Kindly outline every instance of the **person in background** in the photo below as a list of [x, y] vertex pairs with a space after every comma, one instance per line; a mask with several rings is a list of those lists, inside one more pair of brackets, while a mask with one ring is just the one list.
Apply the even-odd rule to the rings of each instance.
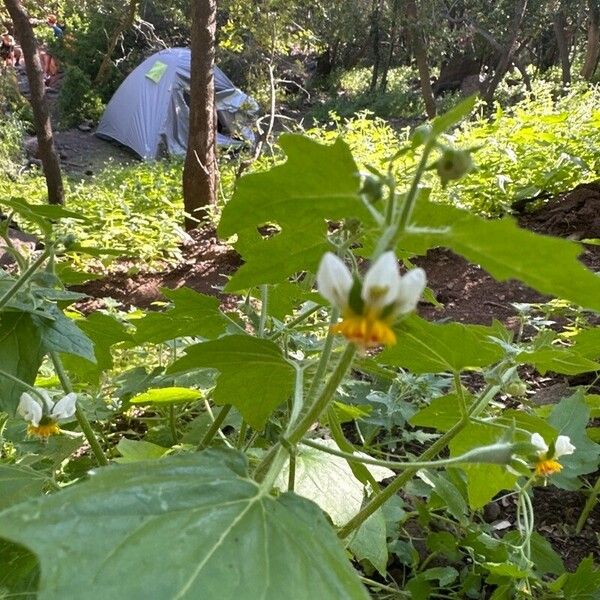
[[0, 60], [3, 68], [6, 68], [8, 66], [14, 66], [15, 56], [15, 40], [8, 32], [4, 32], [1, 37], [0, 48]]
[[47, 17], [46, 23], [52, 28], [55, 38], [59, 38], [63, 37], [63, 30], [58, 24], [56, 15], [50, 14]]

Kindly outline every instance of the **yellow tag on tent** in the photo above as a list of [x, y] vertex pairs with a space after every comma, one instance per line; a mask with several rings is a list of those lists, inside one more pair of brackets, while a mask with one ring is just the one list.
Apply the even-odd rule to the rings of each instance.
[[168, 66], [166, 63], [160, 61], [156, 61], [146, 74], [146, 77], [150, 79], [156, 83], [158, 83], [166, 71]]

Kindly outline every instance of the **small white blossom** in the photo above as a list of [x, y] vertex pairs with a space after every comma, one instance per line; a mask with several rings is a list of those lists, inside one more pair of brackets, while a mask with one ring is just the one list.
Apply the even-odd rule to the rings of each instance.
[[[556, 440], [554, 450], [554, 455], [550, 458], [558, 458], [562, 456], [573, 454], [576, 448], [571, 442], [569, 436], [559, 435]], [[531, 437], [531, 442], [536, 448], [539, 457], [546, 456], [549, 450], [549, 448], [542, 436], [538, 433], [533, 433]]]
[[317, 274], [317, 284], [320, 294], [336, 307], [342, 310], [346, 308], [349, 296], [353, 283], [353, 279], [349, 270], [340, 258], [328, 251], [323, 257], [320, 263]]
[[37, 427], [43, 415], [43, 410], [40, 402], [34, 399], [29, 393], [25, 392], [21, 396], [17, 411], [23, 418], [26, 421]]
[[37, 427], [45, 413], [51, 419], [57, 422], [62, 422], [67, 421], [74, 416], [76, 409], [77, 394], [73, 393], [69, 393], [55, 403], [43, 389], [38, 392], [41, 395], [46, 406], [42, 406], [42, 401], [25, 392], [21, 396], [17, 410], [20, 415], [33, 426]]
[[374, 262], [368, 270], [365, 276], [362, 287], [361, 296], [365, 303], [372, 309], [382, 309], [386, 306], [395, 302], [400, 291], [402, 279], [399, 270], [395, 254], [391, 251], [383, 254]]

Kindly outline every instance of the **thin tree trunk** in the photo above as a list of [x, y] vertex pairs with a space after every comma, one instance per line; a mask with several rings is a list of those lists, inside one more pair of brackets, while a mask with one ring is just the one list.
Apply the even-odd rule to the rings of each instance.
[[183, 184], [184, 206], [187, 214], [191, 216], [186, 218], [186, 229], [196, 228], [196, 219], [203, 217], [208, 206], [216, 203], [218, 176], [218, 167], [216, 153], [216, 115], [214, 95], [214, 79], [213, 72], [215, 52], [215, 40], [217, 5], [216, 0], [195, 0], [192, 4], [190, 106], [189, 134], [188, 145], [183, 174]]
[[585, 58], [581, 71], [581, 75], [587, 80], [591, 80], [596, 70], [600, 54], [600, 4], [599, 0], [588, 0], [588, 9], [589, 13], [588, 17], [587, 40]]
[[108, 74], [111, 63], [112, 55], [120, 38], [128, 29], [132, 27], [140, 0], [130, 0], [129, 5], [119, 21], [109, 40], [106, 51], [93, 84], [97, 86], [103, 82]]
[[566, 18], [561, 7], [555, 14], [553, 18], [553, 27], [557, 43], [562, 73], [562, 82], [564, 86], [568, 86], [571, 82], [569, 48]]
[[416, 0], [406, 0], [405, 4], [408, 23], [408, 27], [409, 35], [413, 52], [419, 73], [421, 89], [426, 108], [427, 115], [431, 119], [435, 117], [436, 113], [436, 106], [432, 88], [426, 46], [421, 36], [422, 27], [419, 22], [419, 17]]
[[484, 98], [489, 108], [493, 106], [493, 100], [496, 89], [504, 77], [511, 63], [513, 55], [517, 47], [517, 39], [521, 25], [527, 9], [528, 0], [518, 0], [515, 4], [515, 8], [508, 31], [507, 40], [504, 51], [500, 58], [491, 81], [486, 88]]
[[370, 86], [370, 92], [374, 92], [376, 90], [379, 73], [381, 59], [380, 48], [381, 37], [380, 32], [380, 24], [382, 4], [382, 0], [373, 0], [372, 23], [371, 33], [373, 48], [373, 65], [372, 76]]
[[48, 199], [49, 204], [64, 204], [64, 191], [59, 158], [54, 145], [52, 128], [45, 93], [44, 74], [37, 50], [37, 44], [29, 16], [19, 0], [4, 0], [5, 6], [9, 13], [12, 20], [16, 36], [20, 43], [24, 58], [30, 91], [30, 101], [38, 143], [38, 151], [47, 185]]
[[389, 47], [381, 78], [380, 89], [383, 93], [387, 90], [388, 77], [395, 49], [395, 45], [398, 31], [397, 32], [398, 26], [397, 28], [399, 5], [399, 0], [393, 0], [391, 22], [389, 40]]

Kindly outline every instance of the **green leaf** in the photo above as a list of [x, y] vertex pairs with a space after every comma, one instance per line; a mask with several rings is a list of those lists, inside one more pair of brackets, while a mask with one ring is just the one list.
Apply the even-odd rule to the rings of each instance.
[[594, 360], [600, 358], [600, 327], [584, 330], [578, 333], [572, 340], [574, 345], [573, 348], [577, 353], [589, 359]]
[[[246, 289], [260, 284], [285, 282], [290, 275], [308, 269], [314, 272], [323, 254], [330, 248], [327, 242], [327, 220], [339, 221], [345, 219], [356, 218], [366, 226], [373, 220], [360, 199], [358, 170], [348, 147], [340, 138], [333, 145], [325, 146], [302, 136], [285, 134], [278, 140], [287, 157], [286, 162], [262, 173], [246, 175], [238, 183], [233, 197], [224, 207], [219, 227], [219, 235], [226, 238], [237, 234], [236, 249], [245, 261], [226, 286], [227, 291]], [[256, 228], [269, 223], [275, 223], [281, 231], [266, 240]]]
[[[419, 411], [408, 420], [410, 424], [417, 427], [424, 427], [433, 428], [442, 431], [447, 431], [453, 427], [461, 418], [460, 401], [458, 395], [454, 393], [438, 397], [432, 399], [429, 405]], [[470, 402], [472, 397], [468, 394], [466, 399]]]
[[316, 598], [343, 598], [349, 600], [368, 600], [368, 595], [344, 554], [342, 546], [321, 512], [315, 505], [293, 494], [284, 494], [276, 499], [262, 490], [247, 475], [245, 458], [237, 452], [209, 450], [201, 453], [170, 457], [142, 464], [121, 465], [102, 468], [89, 480], [58, 493], [14, 507], [0, 514], [0, 536], [27, 546], [37, 555], [41, 563], [40, 600], [116, 598], [166, 600], [242, 598], [249, 600], [288, 598], [292, 589], [295, 600], [312, 600]]
[[567, 573], [554, 582], [550, 586], [553, 591], [562, 591], [562, 597], [571, 600], [600, 600], [600, 570], [596, 567], [592, 556], [588, 556], [579, 564], [575, 573]]
[[[292, 315], [294, 310], [302, 303], [310, 301], [318, 304], [322, 303], [321, 297], [317, 293], [306, 291], [300, 284], [287, 282], [269, 286], [268, 309], [269, 315], [283, 321], [285, 317]], [[258, 291], [251, 294], [255, 297], [260, 298]]]
[[47, 476], [24, 465], [0, 465], [0, 511], [29, 498], [40, 494], [48, 480]]
[[561, 472], [552, 476], [552, 480], [557, 486], [572, 489], [577, 485], [576, 478], [580, 475], [593, 472], [598, 468], [598, 458], [600, 454], [600, 446], [589, 439], [586, 432], [586, 427], [589, 420], [590, 409], [585, 402], [584, 392], [579, 390], [569, 398], [565, 398], [554, 408], [547, 422], [554, 427], [559, 434], [569, 436], [576, 449], [572, 455], [563, 456], [559, 459], [564, 468]]
[[568, 240], [536, 234], [518, 227], [514, 220], [508, 217], [492, 220], [482, 218], [461, 209], [420, 199], [416, 205], [411, 227], [402, 240], [401, 249], [421, 254], [430, 248], [440, 246], [448, 247], [468, 260], [482, 267], [499, 281], [519, 279], [540, 292], [563, 298], [581, 306], [600, 311], [600, 278], [580, 263], [577, 258], [582, 251], [582, 246]]
[[187, 288], [180, 288], [176, 290], [170, 290], [163, 288], [160, 292], [173, 303], [173, 307], [163, 312], [151, 312], [141, 319], [134, 322], [136, 329], [135, 340], [137, 344], [148, 343], [159, 343], [185, 336], [198, 336], [206, 338], [215, 338], [224, 332], [228, 322], [219, 309], [219, 300], [214, 297], [204, 295]]
[[48, 306], [45, 312], [48, 316], [48, 318], [38, 315], [32, 317], [33, 321], [41, 336], [43, 347], [48, 351], [52, 351], [70, 354], [84, 358], [93, 363], [97, 362], [96, 361], [92, 342], [86, 334], [77, 326], [73, 320], [66, 317], [58, 307], [54, 306]]
[[540, 374], [544, 375], [549, 371], [561, 374], [574, 375], [586, 372], [600, 370], [600, 364], [589, 359], [580, 354], [575, 351], [567, 349], [544, 348], [531, 352], [522, 352], [517, 355], [516, 360], [522, 364], [529, 364], [533, 366], [538, 370]]
[[[565, 567], [561, 558], [552, 547], [548, 540], [538, 533], [534, 531], [531, 536], [530, 541], [531, 559], [537, 572], [541, 574], [547, 574], [560, 575], [565, 571]], [[515, 531], [510, 531], [503, 538], [504, 541], [516, 545], [520, 544], [521, 538], [519, 532]]]
[[388, 552], [386, 536], [386, 522], [382, 511], [380, 508], [367, 518], [358, 529], [350, 542], [349, 547], [357, 561], [362, 561], [366, 560], [380, 573], [382, 577], [386, 576], [388, 557]]
[[169, 449], [143, 440], [133, 440], [122, 438], [117, 445], [117, 449], [120, 453], [122, 457], [114, 459], [117, 463], [123, 464], [161, 458]]
[[[499, 465], [485, 464], [479, 465], [475, 464], [460, 467], [466, 472], [469, 506], [474, 509], [482, 508], [486, 504], [500, 491], [506, 489], [512, 489], [517, 479], [515, 475], [509, 473], [505, 467]], [[457, 456], [475, 448], [496, 443], [501, 436], [501, 431], [494, 426], [475, 423], [469, 423], [450, 443], [451, 456]]]
[[431, 122], [432, 134], [436, 136], [444, 132], [453, 126], [457, 124], [464, 118], [471, 114], [475, 105], [477, 98], [476, 94], [465, 99], [445, 113], [437, 117]]
[[[346, 459], [341, 457], [335, 456], [316, 448], [300, 445], [296, 454], [295, 492], [311, 500], [320, 506], [331, 518], [334, 524], [342, 526], [358, 513], [362, 505], [365, 494], [365, 486], [355, 477]], [[376, 482], [394, 476], [394, 472], [384, 467], [369, 465], [364, 465]], [[282, 490], [288, 490], [289, 465], [288, 461], [274, 484]], [[319, 440], [320, 444], [331, 448], [339, 451], [338, 445], [332, 440]], [[356, 456], [367, 456], [359, 451]]]
[[96, 383], [99, 379], [101, 373], [113, 367], [112, 346], [122, 341], [132, 341], [132, 337], [127, 331], [125, 326], [113, 317], [99, 312], [95, 312], [82, 319], [76, 321], [77, 326], [85, 333], [92, 342], [96, 362], [95, 364], [79, 356], [68, 355], [62, 356], [64, 364], [68, 371], [89, 382]]
[[466, 502], [461, 493], [456, 486], [452, 484], [447, 475], [433, 473], [428, 471], [419, 473], [420, 478], [432, 487], [434, 494], [440, 498], [450, 514], [459, 521], [464, 521], [464, 517], [468, 512], [468, 508]]
[[214, 368], [220, 372], [214, 394], [215, 401], [220, 405], [231, 404], [237, 408], [248, 423], [256, 429], [261, 429], [275, 409], [288, 398], [293, 388], [294, 380], [294, 369], [284, 358], [279, 348], [273, 342], [242, 335], [232, 335], [216, 340], [186, 347], [186, 355], [178, 360], [168, 369], [168, 373], [172, 373], [200, 368]]
[[22, 546], [0, 538], [0, 592], [3, 598], [19, 598], [19, 600], [36, 600], [39, 580], [39, 565], [35, 555]]
[[382, 363], [406, 368], [415, 373], [432, 373], [475, 369], [492, 364], [500, 360], [503, 355], [501, 348], [489, 340], [489, 336], [498, 336], [498, 328], [475, 325], [466, 325], [459, 323], [435, 324], [413, 315], [402, 322], [398, 328], [398, 343], [384, 351], [379, 358]]
[[482, 566], [488, 570], [491, 574], [505, 577], [509, 577], [513, 579], [521, 579], [527, 576], [528, 572], [521, 569], [514, 564], [508, 562], [502, 563], [485, 562]]
[[[25, 312], [0, 312], [0, 368], [28, 384], [33, 385], [44, 355], [39, 330], [34, 324], [30, 315]], [[15, 411], [21, 395], [25, 390], [22, 386], [0, 375], [0, 409], [11, 414]]]
[[145, 392], [131, 398], [130, 403], [135, 404], [170, 404], [190, 402], [196, 401], [202, 398], [203, 394], [198, 390], [188, 388], [176, 387], [166, 387], [164, 388], [156, 388], [150, 389]]

